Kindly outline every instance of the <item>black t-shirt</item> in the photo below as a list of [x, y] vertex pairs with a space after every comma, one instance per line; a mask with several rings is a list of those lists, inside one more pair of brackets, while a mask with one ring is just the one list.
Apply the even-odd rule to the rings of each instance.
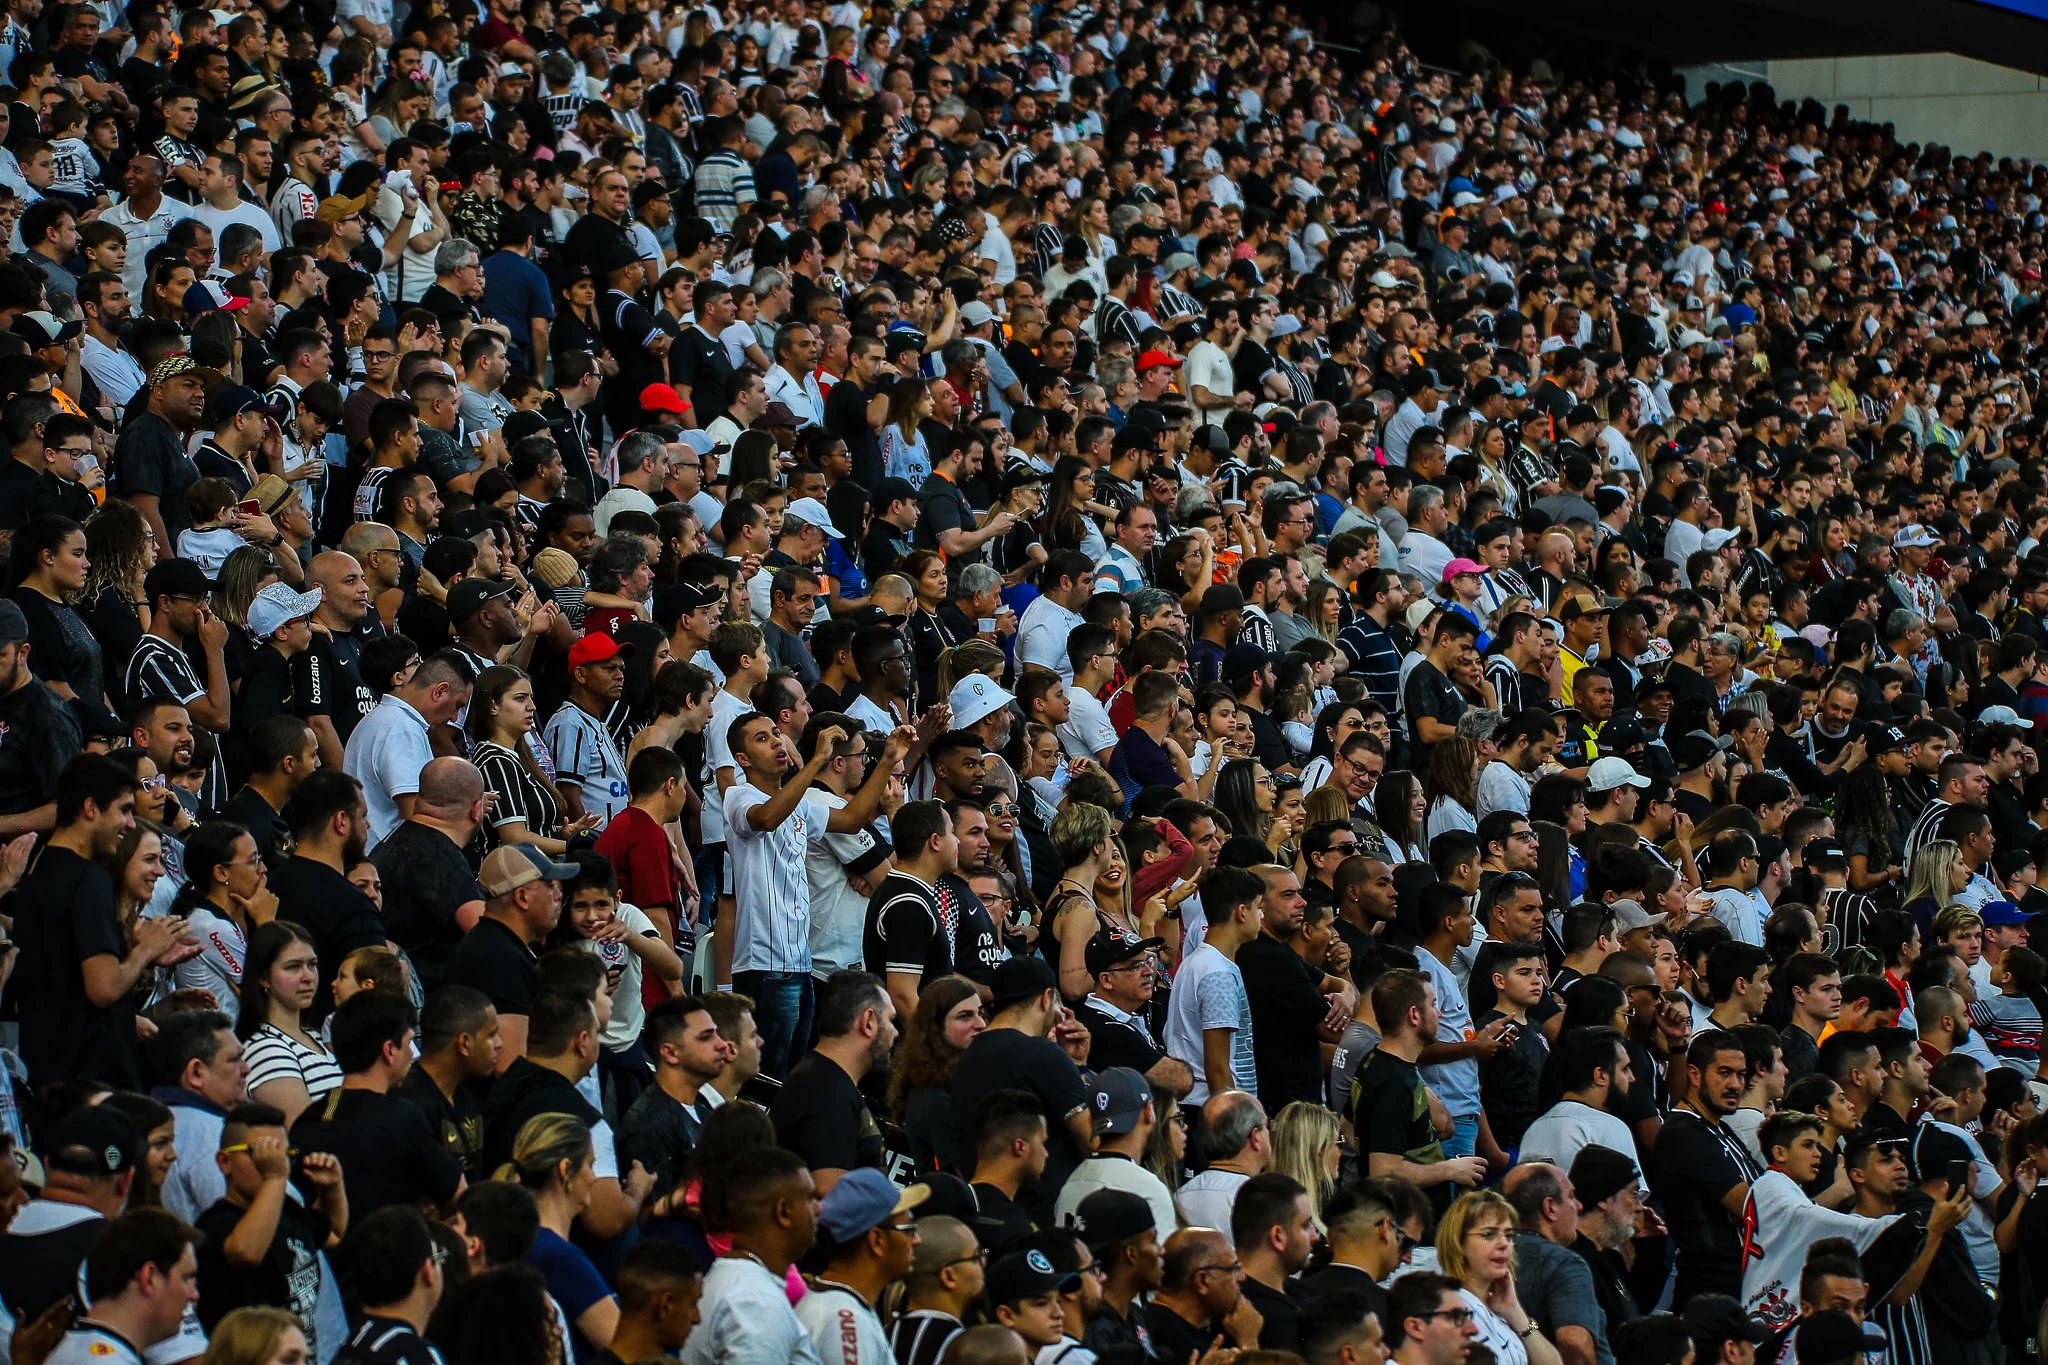
[[59, 774], [83, 749], [83, 732], [72, 710], [38, 678], [0, 697], [0, 814], [20, 814], [49, 802]]
[[355, 661], [362, 641], [350, 636], [340, 641], [316, 630], [309, 648], [292, 659], [294, 690], [304, 717], [325, 716], [330, 720], [340, 741], [345, 745], [355, 726], [376, 702], [376, 695], [363, 683]]
[[992, 1223], [987, 1232], [981, 1235], [983, 1243], [993, 1255], [1000, 1255], [1006, 1247], [1036, 1231], [1036, 1224], [1026, 1209], [997, 1187], [983, 1182], [972, 1185], [981, 1218]]
[[222, 1199], [200, 1214], [194, 1225], [206, 1236], [198, 1249], [199, 1315], [201, 1324], [210, 1334], [225, 1315], [237, 1308], [259, 1306], [283, 1307], [307, 1324], [315, 1320], [321, 1277], [319, 1253], [325, 1248], [331, 1230], [324, 1214], [287, 1197], [283, 1202], [270, 1247], [262, 1262], [246, 1269], [230, 1263], [225, 1253], [227, 1242], [248, 1209]]
[[12, 979], [12, 997], [20, 1022], [20, 1051], [34, 1085], [79, 1077], [94, 1077], [122, 1089], [141, 1089], [142, 1075], [134, 1028], [134, 996], [125, 992], [107, 1007], [94, 1006], [86, 996], [82, 964], [88, 958], [110, 955], [118, 961], [127, 954], [127, 941], [118, 917], [113, 880], [101, 866], [61, 847], [45, 844], [14, 894], [14, 939], [21, 955]]
[[486, 1171], [493, 1171], [510, 1159], [518, 1136], [525, 1124], [536, 1116], [551, 1114], [570, 1114], [593, 1128], [602, 1120], [602, 1114], [585, 1099], [572, 1080], [523, 1056], [515, 1060], [494, 1082], [485, 1105], [483, 1160]]
[[1330, 1007], [1319, 991], [1320, 974], [1284, 943], [1262, 933], [1240, 948], [1236, 959], [1252, 1014], [1253, 1044], [1259, 1096], [1272, 1114], [1294, 1099], [1320, 1104], [1327, 1080], [1318, 1028]]
[[437, 1083], [422, 1067], [414, 1065], [396, 1093], [424, 1115], [446, 1151], [457, 1160], [466, 1175], [473, 1180], [487, 1175], [482, 1166], [483, 1114], [480, 1096], [469, 1084], [458, 1084], [452, 1099], [443, 1093]]
[[992, 985], [995, 968], [1002, 960], [1002, 945], [995, 925], [986, 908], [964, 879], [953, 873], [941, 877], [938, 887], [942, 905], [953, 914], [957, 925], [954, 950], [955, 972], [983, 985]]
[[867, 971], [877, 974], [918, 972], [920, 989], [953, 972], [958, 918], [948, 919], [936, 887], [906, 873], [894, 870], [883, 879], [871, 897], [864, 934], [863, 955]]
[[531, 1011], [535, 954], [513, 931], [500, 922], [487, 916], [466, 933], [447, 963], [442, 983], [465, 985], [483, 992], [501, 1015], [525, 1016]]
[[105, 1218], [81, 1209], [83, 1216], [47, 1231], [28, 1235], [12, 1230], [0, 1235], [0, 1296], [18, 1324], [29, 1322], [54, 1303], [76, 1293], [80, 1265], [105, 1226]]
[[1295, 762], [1293, 752], [1278, 724], [1267, 712], [1251, 707], [1240, 707], [1240, 714], [1248, 719], [1252, 732], [1255, 758], [1270, 770], [1293, 766]]
[[367, 1316], [353, 1331], [330, 1365], [445, 1365], [442, 1355], [406, 1323], [390, 1318]]
[[376, 905], [341, 873], [308, 857], [294, 856], [269, 873], [269, 887], [280, 899], [280, 915], [309, 931], [320, 957], [321, 979], [310, 1017], [315, 1023], [332, 1009], [331, 982], [343, 959], [358, 948], [383, 946], [388, 938]]
[[1303, 1303], [1312, 1302], [1316, 1297], [1334, 1292], [1356, 1293], [1364, 1297], [1370, 1310], [1386, 1321], [1387, 1294], [1364, 1269], [1344, 1263], [1333, 1263], [1314, 1274], [1302, 1277], [1298, 1284], [1298, 1300]]
[[1454, 684], [1432, 663], [1424, 658], [1413, 670], [1404, 689], [1403, 698], [1409, 722], [1410, 747], [1415, 757], [1409, 766], [1416, 771], [1424, 771], [1431, 746], [1420, 738], [1419, 717], [1429, 717], [1453, 727], [1467, 708], [1465, 700]]
[[220, 819], [243, 825], [256, 841], [259, 855], [268, 867], [277, 867], [290, 856], [295, 840], [289, 825], [280, 812], [270, 806], [266, 798], [253, 788], [244, 786], [225, 804], [220, 813]]
[[[1082, 1156], [1065, 1122], [1068, 1115], [1087, 1109], [1088, 1093], [1075, 1062], [1050, 1038], [1033, 1038], [1014, 1028], [989, 1028], [975, 1038], [953, 1071], [953, 1108], [957, 1124], [972, 1125], [988, 1092], [998, 1089], [1024, 1089], [1038, 1096], [1046, 1118], [1048, 1159], [1041, 1179], [1020, 1191], [1020, 1199], [1041, 1224], [1051, 1226], [1053, 1206], [1059, 1190]], [[962, 1133], [971, 1148], [972, 1133]]]
[[1166, 1055], [1132, 1024], [1114, 1019], [1103, 1011], [1099, 1002], [1090, 997], [1080, 1006], [1082, 1021], [1090, 1031], [1089, 1069], [1098, 1072], [1114, 1067], [1127, 1067], [1144, 1075]]
[[1294, 1352], [1298, 1348], [1300, 1317], [1299, 1308], [1292, 1296], [1282, 1291], [1277, 1291], [1248, 1276], [1241, 1285], [1244, 1296], [1261, 1315], [1262, 1321], [1258, 1342], [1262, 1349]]
[[1761, 1173], [1734, 1132], [1681, 1107], [1666, 1117], [1655, 1151], [1653, 1188], [1662, 1201], [1677, 1256], [1680, 1303], [1693, 1293], [1708, 1292], [1738, 1295], [1741, 1278], [1741, 1237], [1736, 1220], [1719, 1201], [1734, 1186], [1752, 1181]]
[[446, 965], [465, 935], [456, 921], [456, 909], [469, 902], [485, 900], [484, 893], [461, 848], [441, 831], [415, 821], [403, 821], [378, 845], [370, 860], [379, 868], [385, 886], [383, 911], [387, 935], [407, 951], [428, 990], [440, 984]]
[[1153, 1302], [1145, 1306], [1142, 1312], [1153, 1346], [1155, 1360], [1180, 1365], [1190, 1360], [1198, 1360], [1210, 1350], [1220, 1332], [1220, 1324], [1210, 1323], [1195, 1327], [1163, 1303]]
[[[686, 387], [698, 427], [707, 427], [719, 417], [728, 415], [727, 384], [734, 370], [723, 342], [706, 334], [702, 328], [693, 325], [683, 329], [672, 344], [668, 361], [668, 375], [673, 384]], [[833, 425], [833, 431], [847, 440], [852, 450], [852, 434]], [[864, 415], [860, 426], [865, 429]]]
[[850, 1170], [861, 1167], [883, 1168], [885, 1156], [883, 1133], [853, 1080], [835, 1061], [815, 1052], [803, 1057], [790, 1071], [770, 1110], [778, 1145], [800, 1154], [809, 1168]]
[[462, 1169], [418, 1107], [397, 1095], [342, 1087], [304, 1111], [291, 1128], [293, 1144], [301, 1150], [330, 1152], [340, 1161], [351, 1216], [359, 1217], [390, 1204], [446, 1203], [453, 1198], [462, 1178]]
[[845, 442], [850, 459], [853, 480], [872, 492], [885, 474], [879, 441], [867, 418], [867, 406], [875, 395], [850, 379], [841, 379], [825, 397], [824, 424], [835, 435]]
[[[1482, 1103], [1495, 1139], [1504, 1149], [1517, 1149], [1527, 1128], [1545, 1110], [1540, 1098], [1540, 1082], [1550, 1049], [1541, 1028], [1532, 1023], [1514, 1023], [1512, 1043], [1480, 1063]], [[1488, 1010], [1474, 1022], [1481, 1029], [1506, 1016], [1499, 1010]]]
[[238, 786], [248, 780], [251, 766], [245, 737], [255, 725], [276, 715], [299, 715], [292, 663], [272, 645], [266, 642], [255, 650], [232, 705], [232, 725], [229, 733], [220, 737], [227, 762], [229, 783]]
[[[1419, 1164], [1443, 1160], [1443, 1152], [1430, 1115], [1427, 1092], [1418, 1065], [1376, 1048], [1357, 1072], [1353, 1083], [1350, 1112], [1360, 1152], [1368, 1157], [1373, 1153], [1392, 1153]], [[1431, 1187], [1436, 1190], [1452, 1188], [1446, 1185]]]

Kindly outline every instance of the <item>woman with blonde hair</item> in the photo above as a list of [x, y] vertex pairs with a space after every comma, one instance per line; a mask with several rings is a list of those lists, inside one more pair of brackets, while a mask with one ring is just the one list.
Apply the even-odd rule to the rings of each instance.
[[1339, 1124], [1335, 1115], [1323, 1105], [1298, 1100], [1286, 1104], [1271, 1122], [1273, 1154], [1269, 1169], [1293, 1177], [1307, 1192], [1312, 1221], [1318, 1232], [1324, 1231], [1322, 1210], [1336, 1186], [1341, 1157]]
[[1920, 924], [1927, 925], [1970, 883], [1971, 870], [1961, 857], [1958, 844], [1950, 840], [1935, 839], [1922, 843], [1913, 855], [1901, 907]]
[[212, 1329], [201, 1365], [309, 1365], [309, 1343], [299, 1320], [287, 1310], [268, 1307], [242, 1307], [233, 1310], [220, 1319]]
[[1478, 1189], [1460, 1196], [1443, 1215], [1435, 1238], [1439, 1271], [1461, 1283], [1460, 1295], [1478, 1331], [1474, 1341], [1489, 1348], [1497, 1365], [1561, 1365], [1561, 1357], [1555, 1346], [1542, 1335], [1518, 1299], [1514, 1277], [1514, 1235], [1519, 1222], [1513, 1207], [1499, 1192]]
[[509, 1161], [498, 1166], [494, 1179], [518, 1182], [532, 1193], [541, 1225], [525, 1260], [544, 1275], [549, 1293], [559, 1302], [577, 1334], [594, 1352], [608, 1349], [619, 1323], [619, 1304], [586, 1254], [569, 1240], [574, 1221], [589, 1205], [596, 1180], [590, 1128], [573, 1114], [547, 1113], [528, 1119], [518, 1132]]

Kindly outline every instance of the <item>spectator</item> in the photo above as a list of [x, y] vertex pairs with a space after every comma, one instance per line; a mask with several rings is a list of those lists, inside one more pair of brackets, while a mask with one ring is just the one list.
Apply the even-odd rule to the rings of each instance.
[[420, 1112], [396, 1093], [411, 1066], [416, 1020], [411, 1004], [396, 991], [363, 991], [337, 1010], [333, 1021], [335, 1061], [343, 1073], [341, 1085], [290, 1125], [293, 1142], [304, 1152], [331, 1153], [339, 1163], [349, 1206], [371, 1212], [395, 1203], [450, 1205], [462, 1186], [462, 1169]]
[[[1096, 1073], [1089, 1106], [1095, 1129], [1095, 1151], [1078, 1166], [1061, 1187], [1053, 1215], [1062, 1226], [1070, 1223], [1072, 1214], [1098, 1190], [1120, 1190], [1142, 1199], [1155, 1217], [1156, 1247], [1179, 1225], [1172, 1192], [1158, 1178], [1140, 1164], [1158, 1121], [1154, 1111], [1151, 1088], [1142, 1076], [1128, 1068], [1110, 1068]], [[1091, 1237], [1095, 1229], [1084, 1223]]]
[[423, 1113], [445, 1149], [458, 1160], [466, 1178], [477, 1181], [487, 1175], [482, 1166], [483, 1110], [477, 1089], [497, 1074], [502, 1043], [496, 1012], [487, 995], [464, 985], [444, 985], [428, 993], [420, 1016], [418, 1038], [420, 1053], [397, 1092]]
[[577, 865], [551, 861], [529, 845], [507, 845], [486, 856], [478, 878], [487, 898], [482, 918], [463, 937], [444, 972], [444, 984], [467, 986], [483, 994], [496, 1011], [499, 1043], [498, 1066], [501, 1073], [528, 1051], [528, 1017], [534, 1004], [531, 980], [537, 950], [561, 918], [562, 884], [577, 875]]
[[178, 1156], [159, 1191], [164, 1207], [191, 1223], [225, 1193], [225, 1181], [213, 1157], [221, 1144], [221, 1127], [229, 1112], [247, 1100], [247, 1066], [242, 1045], [227, 1014], [216, 1011], [192, 1010], [171, 1015], [163, 1022], [149, 1050], [160, 1083], [150, 1093], [171, 1108], [176, 1124]]
[[1289, 1280], [1305, 1268], [1317, 1237], [1306, 1191], [1292, 1177], [1270, 1172], [1249, 1178], [1238, 1190], [1231, 1209], [1231, 1232], [1245, 1276], [1242, 1292], [1261, 1318], [1259, 1345], [1267, 1350], [1293, 1350], [1298, 1346], [1300, 1306], [1288, 1288]]

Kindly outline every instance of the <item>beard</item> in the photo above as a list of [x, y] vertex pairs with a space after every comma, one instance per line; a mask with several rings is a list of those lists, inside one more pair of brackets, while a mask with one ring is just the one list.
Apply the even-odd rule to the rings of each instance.
[[343, 847], [343, 861], [346, 868], [352, 869], [366, 858], [366, 832], [359, 824], [353, 828]]

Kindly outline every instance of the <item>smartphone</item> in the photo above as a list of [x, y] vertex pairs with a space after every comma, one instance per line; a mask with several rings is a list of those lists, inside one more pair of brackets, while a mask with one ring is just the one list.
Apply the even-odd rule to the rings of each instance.
[[237, 504], [238, 513], [248, 516], [257, 516], [262, 514], [262, 509], [260, 501], [253, 499], [244, 499]]
[[1951, 1192], [1969, 1188], [1969, 1170], [1971, 1162], [1967, 1160], [1953, 1160], [1947, 1163], [1946, 1174], [1947, 1183]]

